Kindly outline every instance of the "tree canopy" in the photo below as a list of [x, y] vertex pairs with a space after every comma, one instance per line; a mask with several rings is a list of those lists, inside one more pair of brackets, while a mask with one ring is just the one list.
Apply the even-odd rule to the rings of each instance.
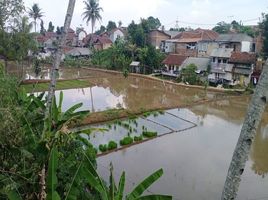
[[91, 31], [93, 34], [94, 28], [96, 21], [101, 21], [102, 19], [100, 12], [104, 10], [99, 6], [99, 1], [97, 0], [87, 0], [85, 1], [84, 2], [85, 5], [84, 10], [85, 10], [82, 15], [83, 16], [83, 20], [86, 20], [87, 25], [90, 21], [91, 23]]

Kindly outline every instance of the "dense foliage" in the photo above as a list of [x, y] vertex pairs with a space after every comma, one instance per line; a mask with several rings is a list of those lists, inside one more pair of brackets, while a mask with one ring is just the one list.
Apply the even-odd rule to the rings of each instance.
[[250, 26], [244, 26], [243, 24], [239, 23], [235, 20], [230, 23], [230, 24], [223, 21], [224, 22], [219, 22], [212, 30], [221, 34], [230, 33], [228, 32], [244, 33], [250, 36], [254, 37], [256, 33], [255, 32]]

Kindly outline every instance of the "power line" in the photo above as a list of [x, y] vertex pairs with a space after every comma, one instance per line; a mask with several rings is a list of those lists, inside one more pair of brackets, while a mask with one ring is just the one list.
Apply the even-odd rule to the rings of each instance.
[[[178, 23], [185, 24], [193, 25], [197, 25], [198, 27], [198, 25], [203, 26], [215, 26], [220, 22], [216, 23], [202, 23], [192, 22], [186, 21], [176, 20], [168, 24], [165, 24], [165, 26], [168, 26], [172, 24], [175, 24], [176, 27]], [[243, 23], [248, 22], [259, 20], [261, 19], [259, 18], [251, 18], [253, 19], [239, 20]]]

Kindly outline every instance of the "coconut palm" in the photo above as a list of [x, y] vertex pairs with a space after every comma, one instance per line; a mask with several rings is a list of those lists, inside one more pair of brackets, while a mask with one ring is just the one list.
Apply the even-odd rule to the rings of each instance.
[[32, 7], [29, 9], [28, 13], [31, 19], [32, 18], [34, 21], [35, 31], [36, 33], [37, 20], [41, 20], [41, 19], [43, 16], [43, 12], [41, 11], [42, 9], [37, 5], [39, 4], [34, 3]]
[[100, 12], [104, 10], [100, 7], [99, 6], [99, 1], [97, 0], [87, 0], [85, 1], [84, 2], [85, 6], [84, 8], [85, 12], [82, 14], [83, 18], [83, 20], [86, 20], [87, 26], [90, 21], [91, 23], [91, 29], [93, 35], [94, 28], [96, 21], [101, 21], [102, 19]]

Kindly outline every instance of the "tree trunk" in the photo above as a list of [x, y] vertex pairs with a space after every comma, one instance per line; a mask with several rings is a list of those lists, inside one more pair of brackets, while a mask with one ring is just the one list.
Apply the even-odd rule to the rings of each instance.
[[253, 139], [254, 139], [255, 135], [264, 111], [267, 104], [268, 96], [268, 59], [264, 66], [260, 79], [248, 108], [247, 114], [235, 149], [233, 155], [229, 168], [224, 187], [221, 199], [224, 200], [232, 200], [236, 198], [239, 186], [241, 179], [241, 175], [243, 174], [245, 166]]
[[[51, 127], [48, 122], [50, 118], [51, 112], [52, 102], [54, 97], [56, 84], [56, 79], [63, 52], [62, 52], [66, 42], [67, 32], [70, 26], [74, 10], [76, 0], [69, 0], [68, 8], [66, 13], [64, 26], [62, 36], [59, 41], [59, 45], [56, 51], [56, 56], [55, 56], [51, 72], [51, 78], [47, 99], [46, 110], [45, 114], [44, 125], [42, 136], [44, 139], [46, 131], [50, 131]], [[44, 174], [46, 174], [46, 165], [44, 165], [40, 173], [41, 174], [40, 185], [40, 192], [39, 194], [40, 200], [45, 200], [46, 194], [46, 190], [45, 192], [46, 187], [45, 185]]]
[[54, 97], [56, 84], [56, 79], [59, 68], [60, 62], [61, 62], [61, 58], [63, 54], [63, 46], [64, 48], [66, 42], [67, 32], [70, 26], [74, 10], [76, 0], [69, 0], [69, 3], [66, 15], [65, 20], [63, 31], [61, 35], [61, 37], [59, 41], [59, 45], [56, 51], [56, 53], [51, 71], [51, 78], [48, 95], [47, 100], [44, 128], [43, 133], [44, 133], [49, 130], [46, 122], [49, 118], [51, 110], [52, 101]]

